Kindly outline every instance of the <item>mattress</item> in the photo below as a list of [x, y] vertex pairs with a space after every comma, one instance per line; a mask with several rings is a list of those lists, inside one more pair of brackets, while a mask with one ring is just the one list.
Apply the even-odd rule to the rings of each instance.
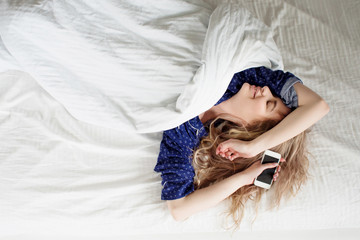
[[[347, 232], [350, 228], [349, 240], [360, 232], [360, 189], [357, 184], [360, 177], [360, 96], [360, 57], [359, 1], [292, 1], [288, 0], [266, 1], [182, 1], [174, 0], [152, 1], [83, 1], [18, 0], [1, 2], [0, 9], [0, 191], [0, 239], [38, 239], [42, 237], [63, 239], [133, 237], [159, 238], [164, 237], [219, 237], [250, 236], [240, 234], [268, 232], [309, 233], [323, 230]], [[162, 177], [153, 171], [156, 161], [163, 130], [173, 127], [202, 112], [217, 101], [235, 72], [258, 65], [290, 71], [321, 96], [330, 105], [330, 113], [312, 127], [309, 135], [310, 167], [310, 179], [302, 188], [296, 197], [283, 201], [278, 209], [268, 210], [266, 196], [261, 201], [261, 207], [255, 221], [250, 202], [240, 229], [230, 235], [226, 227], [231, 219], [226, 218], [227, 200], [182, 222], [173, 221], [164, 201], [160, 201]]]

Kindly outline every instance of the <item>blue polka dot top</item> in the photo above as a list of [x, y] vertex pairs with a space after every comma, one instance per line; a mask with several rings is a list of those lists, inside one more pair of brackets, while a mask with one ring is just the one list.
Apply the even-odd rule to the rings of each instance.
[[[163, 132], [163, 138], [160, 144], [160, 151], [157, 163], [154, 170], [161, 173], [163, 187], [161, 197], [162, 200], [175, 200], [186, 196], [194, 191], [194, 186], [193, 182], [195, 174], [192, 164], [192, 157], [193, 151], [200, 143], [201, 138], [208, 134], [203, 124], [197, 116], [184, 123], [177, 127]], [[299, 79], [289, 72], [284, 72], [280, 70], [274, 71], [264, 67], [258, 67], [256, 68], [251, 68], [235, 74], [232, 79], [226, 91], [216, 105], [227, 100], [236, 94], [240, 89], [243, 83], [247, 82], [252, 85], [263, 87], [268, 86], [274, 95], [281, 98], [285, 105], [292, 109], [297, 107], [297, 96], [293, 86], [297, 82], [303, 83]]]

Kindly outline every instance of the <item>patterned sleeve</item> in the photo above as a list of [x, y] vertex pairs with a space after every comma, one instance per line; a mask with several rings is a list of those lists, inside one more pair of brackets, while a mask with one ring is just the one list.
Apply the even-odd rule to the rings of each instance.
[[299, 82], [299, 83], [303, 84], [301, 80], [295, 76], [288, 79], [287, 80], [283, 86], [280, 93], [280, 96], [282, 100], [286, 106], [292, 109], [298, 107], [298, 97], [296, 92], [293, 86], [294, 86], [294, 84]]
[[[163, 138], [160, 145], [160, 151], [157, 163], [154, 170], [161, 173], [163, 187], [161, 197], [162, 200], [172, 200], [184, 197], [194, 191], [194, 186], [193, 181], [195, 174], [192, 164], [192, 160], [191, 156], [194, 149], [198, 146], [201, 135], [204, 135], [204, 129], [199, 119], [193, 121], [191, 126], [191, 120], [175, 128], [163, 132]], [[201, 130], [193, 127], [196, 123]]]

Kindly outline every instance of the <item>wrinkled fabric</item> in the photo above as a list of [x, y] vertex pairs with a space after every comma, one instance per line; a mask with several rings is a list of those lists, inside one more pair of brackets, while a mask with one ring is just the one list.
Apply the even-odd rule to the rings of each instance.
[[[213, 11], [209, 8], [199, 6], [197, 1], [186, 2], [178, 0], [171, 0], [150, 2], [136, 1], [123, 2], [111, 1], [43, 1], [23, 1], [20, 9], [27, 9], [23, 12], [19, 11], [17, 2], [10, 1], [0, 13], [0, 26], [1, 38], [6, 49], [24, 71], [32, 75], [44, 89], [56, 99], [78, 120], [99, 126], [129, 132], [155, 132], [173, 128], [194, 117], [214, 105], [222, 95], [235, 73], [251, 67], [266, 66], [273, 69], [283, 69], [282, 58], [272, 37], [272, 30], [256, 18], [248, 11], [237, 4], [221, 4]], [[137, 12], [141, 8], [141, 15]]]

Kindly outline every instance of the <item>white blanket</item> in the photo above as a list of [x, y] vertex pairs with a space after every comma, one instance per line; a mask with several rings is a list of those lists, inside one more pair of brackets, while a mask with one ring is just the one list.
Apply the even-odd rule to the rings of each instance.
[[[127, 9], [131, 4], [118, 6], [110, 2], [77, 1], [44, 1], [42, 5], [24, 4], [29, 6], [20, 18], [17, 11], [11, 11], [19, 5], [10, 5], [1, 27], [3, 41], [11, 53], [24, 70], [29, 73], [77, 119], [100, 126], [121, 130], [136, 130], [140, 132], [153, 132], [175, 127], [212, 107], [224, 93], [234, 73], [255, 66], [265, 66], [275, 69], [282, 68], [281, 56], [272, 38], [272, 31], [239, 5], [221, 4], [211, 15], [209, 26], [206, 33], [209, 9], [191, 9], [192, 5], [174, 1], [170, 7], [171, 11], [179, 5], [181, 12], [196, 12], [186, 18], [173, 16], [168, 13], [164, 16], [157, 16], [154, 20], [154, 14], [159, 14], [157, 7], [163, 7], [163, 2], [145, 4], [142, 8], [153, 11], [148, 15], [132, 17], [132, 9]], [[203, 50], [200, 58], [201, 45]]]
[[[226, 201], [181, 223], [175, 222], [169, 214], [165, 203], [160, 200], [162, 178], [154, 171], [162, 132], [141, 134], [134, 131], [153, 131], [175, 125], [184, 118], [195, 115], [212, 104], [230, 79], [226, 75], [250, 66], [263, 65], [281, 68], [281, 53], [286, 71], [293, 72], [327, 101], [331, 109], [330, 113], [313, 127], [309, 137], [309, 150], [311, 154], [310, 180], [295, 198], [283, 202], [278, 210], [266, 211], [267, 197], [264, 198], [256, 221], [251, 225], [253, 214], [251, 206], [246, 208], [245, 217], [240, 229], [234, 236], [245, 239], [240, 233], [252, 230], [251, 234], [273, 231], [266, 239], [276, 239], [285, 231], [289, 231], [288, 239], [298, 239], [290, 232], [296, 230], [314, 235], [310, 230], [341, 229], [343, 234], [350, 228], [360, 229], [360, 193], [358, 185], [360, 174], [360, 96], [360, 69], [359, 20], [360, 4], [356, 1], [307, 0], [301, 1], [282, 0], [276, 1], [240, 1], [243, 8], [249, 10], [260, 22], [241, 9], [222, 6], [215, 11], [219, 1], [150, 1], [120, 1], [10, 0], [0, 2], [0, 138], [0, 239], [129, 239], [130, 235], [146, 235], [144, 239], [160, 238], [163, 233], [176, 240], [206, 232], [208, 237], [225, 239], [223, 226]], [[339, 239], [345, 235], [332, 234], [329, 239]], [[136, 88], [137, 94], [128, 90]], [[278, 47], [273, 46], [272, 37]], [[246, 28], [245, 32], [237, 31]]]

